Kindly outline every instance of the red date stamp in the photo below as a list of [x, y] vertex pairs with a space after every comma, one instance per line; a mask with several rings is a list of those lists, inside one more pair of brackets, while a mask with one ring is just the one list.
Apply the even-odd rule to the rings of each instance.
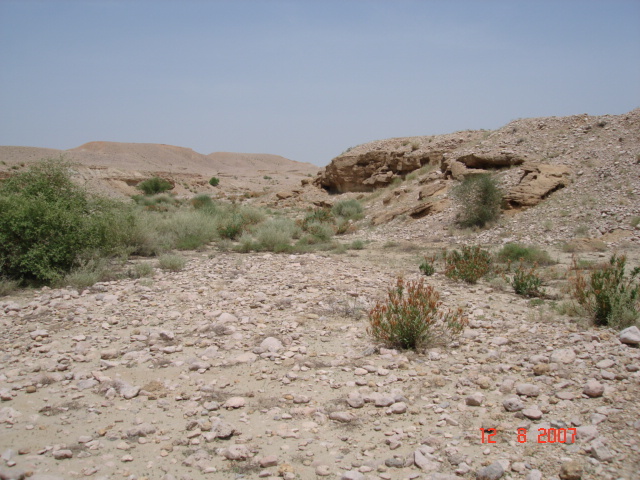
[[[537, 443], [543, 444], [546, 443], [574, 443], [576, 438], [577, 430], [576, 428], [538, 428]], [[481, 443], [498, 443], [494, 438], [497, 434], [497, 429], [493, 428], [480, 428], [481, 434]], [[528, 430], [524, 428], [518, 428], [516, 438], [519, 443], [527, 443]]]

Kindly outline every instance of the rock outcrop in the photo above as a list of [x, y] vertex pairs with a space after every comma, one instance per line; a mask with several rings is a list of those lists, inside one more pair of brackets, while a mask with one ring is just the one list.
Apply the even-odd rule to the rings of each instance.
[[509, 208], [531, 207], [536, 205], [552, 193], [566, 186], [570, 181], [569, 175], [571, 171], [569, 167], [561, 165], [538, 164], [524, 167], [524, 173], [520, 180], [519, 184], [510, 190], [505, 196], [505, 205]]
[[370, 192], [390, 184], [395, 178], [403, 178], [410, 173], [428, 164], [439, 165], [447, 153], [451, 152], [464, 145], [477, 142], [484, 132], [476, 131], [467, 131], [447, 135], [398, 138], [368, 143], [351, 149], [335, 158], [331, 162], [320, 174], [315, 180], [315, 184], [332, 193], [359, 192]]

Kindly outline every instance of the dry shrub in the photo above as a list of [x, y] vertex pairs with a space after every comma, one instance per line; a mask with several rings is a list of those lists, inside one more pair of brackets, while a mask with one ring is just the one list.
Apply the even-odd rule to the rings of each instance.
[[454, 311], [443, 308], [439, 293], [431, 286], [425, 286], [423, 280], [405, 282], [399, 277], [394, 288], [389, 289], [387, 302], [379, 303], [369, 312], [369, 320], [370, 324], [367, 331], [375, 340], [393, 348], [410, 349], [424, 348], [435, 342], [460, 333], [468, 321], [462, 310], [458, 309]]

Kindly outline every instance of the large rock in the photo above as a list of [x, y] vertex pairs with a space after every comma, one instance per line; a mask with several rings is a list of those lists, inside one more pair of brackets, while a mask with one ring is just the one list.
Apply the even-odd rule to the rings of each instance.
[[536, 205], [546, 198], [552, 193], [564, 187], [569, 184], [570, 180], [569, 176], [571, 171], [568, 167], [560, 165], [552, 165], [541, 164], [523, 167], [524, 173], [520, 180], [519, 184], [512, 188], [505, 196], [505, 205], [511, 208], [530, 207]]

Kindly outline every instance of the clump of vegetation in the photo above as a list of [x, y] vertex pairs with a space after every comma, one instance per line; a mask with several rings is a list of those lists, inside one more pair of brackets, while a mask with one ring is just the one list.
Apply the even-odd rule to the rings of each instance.
[[354, 199], [350, 199], [337, 202], [332, 206], [331, 213], [336, 217], [341, 217], [348, 220], [358, 220], [363, 218], [363, 209], [362, 205], [358, 200]]
[[516, 269], [511, 280], [511, 284], [516, 294], [530, 298], [544, 296], [545, 292], [542, 288], [542, 281], [536, 271], [537, 265], [534, 265], [526, 267], [524, 264], [520, 263]]
[[167, 180], [160, 177], [153, 177], [143, 181], [138, 184], [137, 187], [139, 190], [143, 191], [145, 195], [153, 195], [165, 192], [173, 189], [173, 184]]
[[468, 283], [476, 283], [478, 280], [489, 272], [492, 264], [491, 254], [478, 246], [463, 246], [461, 251], [454, 250], [451, 252], [444, 252], [445, 268], [445, 275], [450, 278], [456, 280], [462, 280]]
[[437, 340], [441, 340], [455, 334], [459, 334], [467, 323], [467, 319], [460, 308], [454, 311], [443, 308], [439, 294], [432, 286], [425, 286], [422, 280], [405, 282], [400, 277], [394, 288], [389, 289], [387, 302], [379, 302], [369, 313], [369, 326], [366, 330], [376, 341], [393, 348], [410, 349], [418, 349], [426, 347], [432, 344]]
[[586, 274], [577, 268], [574, 260], [574, 274], [570, 280], [570, 285], [572, 296], [586, 311], [596, 325], [617, 328], [624, 328], [636, 323], [640, 315], [640, 283], [638, 279], [640, 275], [640, 267], [635, 267], [627, 278], [625, 275], [626, 257], [613, 254], [610, 258], [609, 263]]
[[215, 177], [211, 177], [209, 181], [209, 184], [214, 187], [218, 186], [220, 182], [219, 178]]
[[191, 205], [197, 210], [205, 208], [209, 208], [209, 209], [213, 208], [213, 201], [209, 195], [205, 194], [198, 194], [190, 200]]
[[18, 281], [5, 278], [0, 276], [0, 297], [6, 296], [12, 293], [17, 289], [19, 285]]
[[120, 253], [122, 247], [126, 247], [131, 226], [134, 220], [130, 212], [124, 204], [93, 197], [71, 180], [70, 165], [61, 159], [55, 161], [50, 159], [33, 165], [4, 181], [0, 187], [0, 270], [10, 279], [25, 282], [48, 283], [58, 279], [77, 265], [78, 259], [95, 254], [106, 256]]
[[483, 174], [479, 175], [466, 175], [463, 180], [452, 192], [459, 204], [460, 208], [457, 218], [457, 223], [463, 227], [477, 227], [482, 228], [495, 221], [499, 217], [503, 194], [495, 178], [489, 174]]
[[435, 264], [436, 256], [434, 255], [429, 257], [425, 256], [424, 255], [423, 260], [419, 266], [419, 270], [426, 276], [432, 276], [435, 272]]
[[158, 265], [161, 269], [170, 271], [174, 272], [181, 271], [185, 267], [186, 263], [186, 259], [179, 255], [170, 254], [166, 254], [159, 257], [158, 261]]
[[527, 246], [516, 243], [506, 243], [496, 256], [501, 260], [507, 262], [523, 262], [531, 265], [535, 264], [540, 265], [551, 265], [555, 263], [546, 251], [534, 246]]

